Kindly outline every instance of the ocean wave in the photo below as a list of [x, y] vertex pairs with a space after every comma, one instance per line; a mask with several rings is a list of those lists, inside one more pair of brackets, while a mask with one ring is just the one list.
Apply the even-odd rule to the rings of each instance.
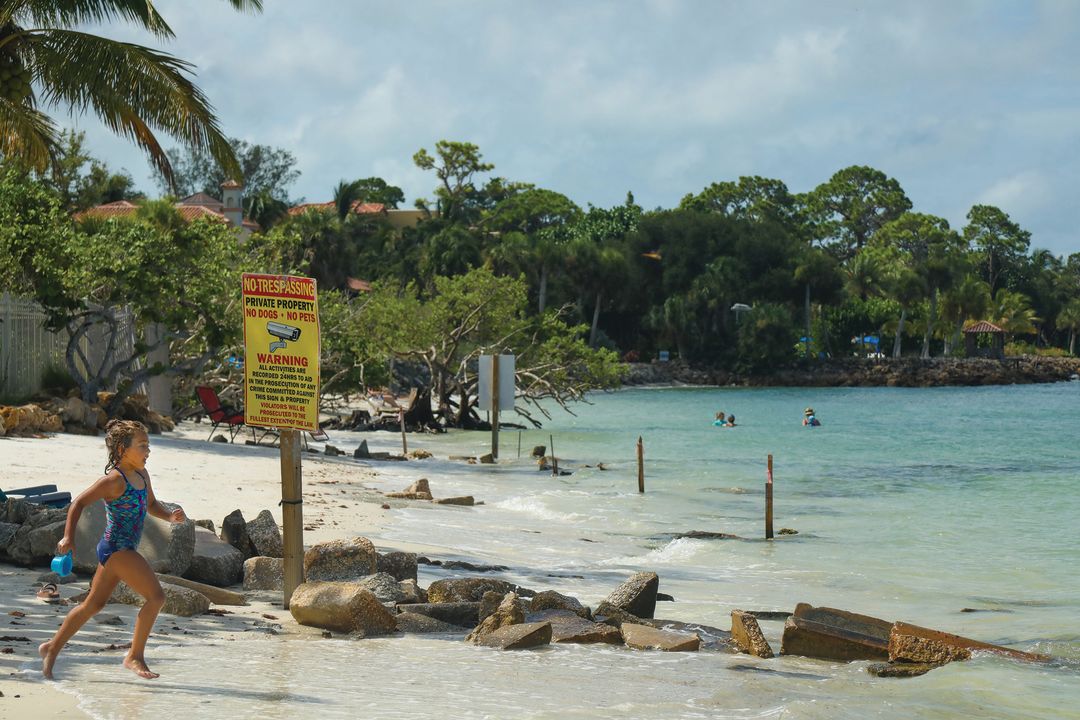
[[533, 496], [518, 496], [494, 503], [492, 507], [526, 514], [546, 520], [572, 523], [587, 520], [588, 516], [579, 513], [558, 511], [548, 507], [540, 498]]
[[616, 557], [600, 561], [596, 564], [605, 566], [616, 565], [644, 566], [653, 565], [675, 565], [683, 563], [691, 559], [708, 547], [708, 543], [698, 540], [686, 538], [674, 539], [662, 547], [656, 548], [642, 555]]

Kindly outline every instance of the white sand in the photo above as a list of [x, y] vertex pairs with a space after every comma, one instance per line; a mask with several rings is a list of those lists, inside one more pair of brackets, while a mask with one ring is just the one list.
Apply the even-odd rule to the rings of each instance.
[[[148, 464], [157, 498], [181, 504], [191, 519], [211, 519], [219, 529], [223, 517], [238, 507], [248, 520], [267, 508], [281, 525], [280, 453], [276, 447], [243, 445], [244, 434], [233, 444], [206, 443], [209, 425], [182, 423], [175, 432], [151, 436], [151, 454]], [[42, 682], [37, 659], [37, 645], [50, 637], [70, 607], [47, 604], [34, 596], [45, 568], [32, 570], [0, 564], [0, 634], [30, 639], [0, 643], [0, 647], [13, 647], [13, 652], [0, 655], [0, 718], [87, 717], [61, 683]], [[376, 538], [388, 519], [380, 493], [404, 488], [402, 477], [423, 474], [423, 462], [395, 464], [393, 478], [382, 478], [368, 465], [347, 456], [337, 457], [305, 452], [303, 456], [304, 518], [304, 544], [360, 535], [373, 538], [380, 550], [426, 550], [421, 547], [381, 547]], [[103, 437], [57, 435], [42, 439], [0, 438], [0, 461], [4, 467], [0, 487], [9, 488], [51, 483], [75, 496], [102, 474], [106, 459]], [[295, 624], [289, 612], [281, 610], [281, 594], [267, 593], [247, 607], [228, 607], [226, 617], [179, 618], [159, 615], [154, 635], [181, 632], [206, 636], [206, 643], [226, 639], [230, 633], [249, 630], [254, 626], [280, 626], [283, 632], [311, 632]], [[100, 615], [120, 617], [124, 625], [107, 625], [90, 621], [71, 643], [96, 650], [129, 641], [137, 608], [110, 604]], [[68, 598], [89, 587], [83, 577], [61, 587], [61, 597]], [[102, 651], [102, 658], [115, 656], [118, 674], [127, 672], [120, 667], [123, 650]], [[63, 654], [57, 665], [57, 677], [63, 678]], [[153, 635], [147, 657], [153, 669]]]

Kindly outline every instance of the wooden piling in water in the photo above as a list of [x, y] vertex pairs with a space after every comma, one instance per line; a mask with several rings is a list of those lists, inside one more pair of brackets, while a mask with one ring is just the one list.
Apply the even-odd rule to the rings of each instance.
[[558, 476], [558, 463], [554, 447], [553, 435], [549, 435], [549, 445], [551, 450], [552, 466], [552, 476]]
[[767, 478], [765, 492], [766, 501], [765, 510], [765, 539], [771, 539], [774, 537], [773, 528], [773, 456], [769, 453], [767, 464]]
[[406, 435], [405, 414], [405, 409], [399, 410], [400, 427], [403, 450], [403, 455], [408, 455]]
[[644, 472], [643, 447], [643, 440], [641, 436], [639, 436], [636, 447], [637, 453], [638, 483], [638, 489], [639, 493], [645, 493], [645, 488], [644, 483], [645, 479]]

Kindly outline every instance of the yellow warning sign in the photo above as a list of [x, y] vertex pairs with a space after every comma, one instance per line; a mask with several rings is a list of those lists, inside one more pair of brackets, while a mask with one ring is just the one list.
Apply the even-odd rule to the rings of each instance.
[[320, 338], [315, 280], [313, 278], [245, 273], [242, 278], [242, 300], [244, 316], [245, 367], [245, 423], [249, 425], [314, 431], [318, 430], [318, 418]]

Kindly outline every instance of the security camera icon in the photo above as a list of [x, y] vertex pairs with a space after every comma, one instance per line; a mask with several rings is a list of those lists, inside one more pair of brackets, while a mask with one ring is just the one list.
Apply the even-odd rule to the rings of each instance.
[[288, 341], [295, 341], [300, 337], [301, 329], [296, 327], [276, 322], [271, 321], [267, 323], [266, 329], [271, 335], [280, 339], [269, 344], [269, 352], [272, 353], [278, 349], [285, 348]]

